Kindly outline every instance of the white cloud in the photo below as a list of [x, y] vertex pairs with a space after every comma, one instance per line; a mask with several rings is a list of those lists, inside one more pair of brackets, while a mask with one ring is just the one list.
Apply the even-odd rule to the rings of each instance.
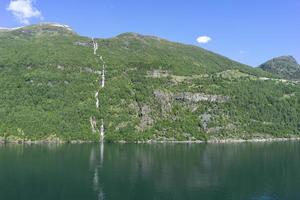
[[11, 12], [19, 21], [20, 23], [25, 24], [29, 24], [31, 18], [37, 18], [42, 19], [42, 15], [40, 11], [33, 6], [33, 0], [11, 0], [9, 6], [8, 4], [7, 10]]
[[248, 54], [248, 51], [242, 50], [240, 50], [239, 53], [243, 55], [246, 54]]
[[203, 44], [205, 44], [212, 40], [209, 36], [200, 36], [197, 38], [197, 42]]

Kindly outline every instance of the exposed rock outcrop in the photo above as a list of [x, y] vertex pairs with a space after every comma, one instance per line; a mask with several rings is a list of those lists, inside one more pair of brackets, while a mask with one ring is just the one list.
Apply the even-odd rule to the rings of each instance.
[[61, 65], [57, 65], [57, 69], [62, 70], [64, 70], [65, 67]]
[[207, 128], [206, 133], [212, 134], [220, 132], [220, 131], [231, 130], [231, 131], [235, 129], [237, 127], [233, 124], [227, 124], [226, 126], [222, 126]]
[[147, 73], [147, 77], [154, 78], [160, 78], [167, 77], [169, 76], [169, 72], [165, 70], [154, 69], [156, 70], [148, 71]]
[[212, 114], [205, 113], [200, 116], [201, 124], [202, 127], [204, 131], [207, 131], [208, 127], [208, 123], [210, 122], [212, 116], [210, 115]]
[[91, 47], [93, 46], [93, 43], [87, 42], [83, 42], [77, 41], [73, 43], [74, 45], [78, 46]]
[[[198, 103], [203, 101], [210, 102], [221, 103], [225, 102], [229, 100], [229, 96], [214, 95], [210, 95], [202, 93], [195, 93], [187, 92], [177, 93], [175, 94], [166, 92], [159, 90], [155, 90], [154, 93], [156, 100], [160, 103], [161, 107], [162, 115], [165, 116], [171, 111], [172, 107], [172, 103], [175, 101], [179, 101], [184, 102], [189, 104]], [[193, 113], [197, 108], [198, 107], [193, 107], [191, 109]]]
[[214, 102], [221, 103], [225, 102], [229, 100], [229, 98], [228, 96], [214, 95], [208, 95], [203, 93], [199, 93], [183, 92], [184, 93], [180, 93], [176, 94], [173, 96], [174, 100], [182, 101], [186, 102], [190, 102], [195, 103], [203, 101]]
[[154, 121], [151, 117], [151, 108], [147, 105], [143, 105], [140, 109], [140, 116], [141, 118], [140, 123], [138, 129], [140, 129], [142, 131], [146, 130], [148, 128], [152, 125]]
[[87, 67], [81, 68], [82, 71], [89, 73], [100, 75], [102, 75], [102, 72], [98, 70], [92, 70], [94, 69]]
[[155, 90], [154, 93], [154, 95], [157, 101], [160, 103], [161, 107], [161, 111], [163, 116], [165, 116], [170, 112], [172, 107], [172, 103], [173, 99], [172, 98], [172, 94], [164, 92], [165, 91]]

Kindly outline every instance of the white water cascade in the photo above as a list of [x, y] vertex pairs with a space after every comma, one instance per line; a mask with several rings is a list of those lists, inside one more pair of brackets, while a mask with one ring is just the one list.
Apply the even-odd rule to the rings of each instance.
[[92, 41], [93, 39], [93, 45], [94, 55], [97, 55], [98, 45], [97, 41], [96, 43], [93, 37]]
[[[96, 55], [98, 60], [99, 57], [101, 64], [102, 62], [102, 68], [101, 77], [99, 77], [99, 87], [98, 91], [96, 91], [95, 95], [96, 103], [96, 107], [98, 110], [100, 106], [100, 102], [99, 97], [101, 89], [103, 89], [105, 86], [105, 72], [106, 66], [105, 62], [103, 58], [103, 56], [99, 55], [97, 51], [98, 51], [99, 46], [97, 42], [97, 41], [94, 40], [94, 38], [92, 39], [93, 43], [93, 47], [94, 55]], [[100, 140], [102, 141], [104, 140], [105, 130], [104, 125], [104, 121], [105, 120], [101, 119], [101, 126], [99, 130], [98, 128], [98, 131], [100, 135]], [[96, 119], [94, 116], [90, 119], [93, 132], [97, 132], [95, 131], [97, 128]]]

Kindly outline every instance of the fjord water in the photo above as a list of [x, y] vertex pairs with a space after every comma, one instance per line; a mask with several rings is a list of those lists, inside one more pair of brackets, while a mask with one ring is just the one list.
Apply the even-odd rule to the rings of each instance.
[[215, 144], [102, 144], [60, 145], [0, 145], [0, 200], [86, 200], [109, 199], [204, 199], [230, 200], [235, 199], [247, 200], [300, 199], [300, 142], [278, 142], [274, 143]]

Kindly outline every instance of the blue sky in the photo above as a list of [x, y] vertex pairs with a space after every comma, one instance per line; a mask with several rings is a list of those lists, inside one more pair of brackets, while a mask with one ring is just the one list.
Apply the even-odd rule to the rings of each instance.
[[[32, 7], [10, 5], [11, 0], [0, 0], [0, 27], [13, 27], [31, 23], [37, 23], [41, 21], [68, 24], [78, 33], [86, 36], [101, 37], [112, 37], [124, 32], [136, 32], [149, 35], [154, 35], [174, 41], [200, 46], [251, 66], [255, 66], [273, 57], [283, 55], [293, 55], [300, 63], [300, 0], [177, 0], [86, 0], [82, 1], [70, 0], [15, 0]], [[196, 42], [199, 36], [208, 36], [199, 39], [200, 43]]]

